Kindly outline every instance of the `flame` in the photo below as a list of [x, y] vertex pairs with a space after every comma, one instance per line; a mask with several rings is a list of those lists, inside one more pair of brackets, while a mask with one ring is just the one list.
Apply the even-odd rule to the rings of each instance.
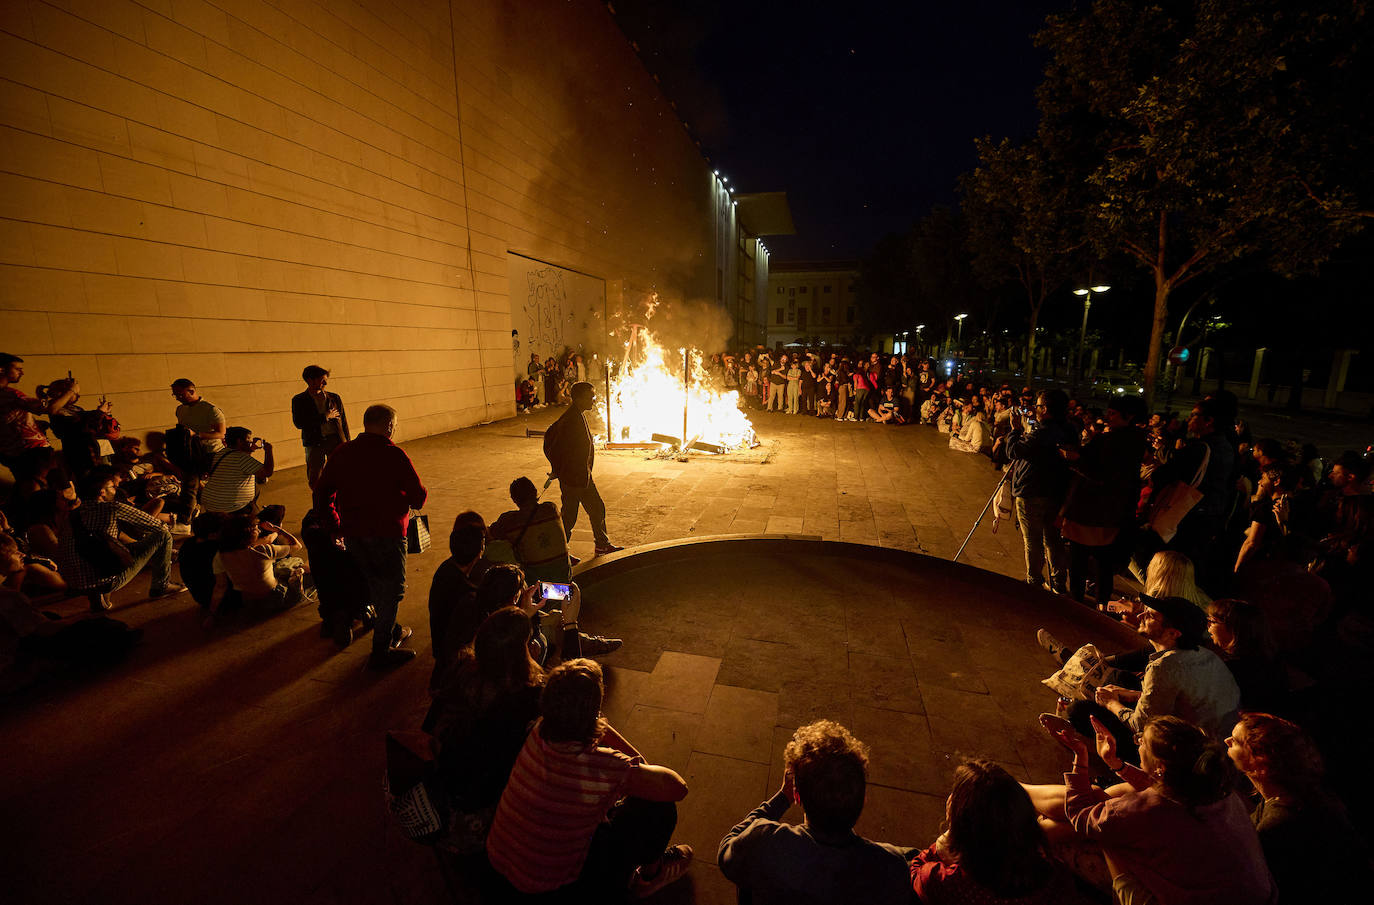
[[[733, 449], [751, 445], [756, 441], [752, 423], [740, 408], [738, 391], [722, 391], [703, 366], [704, 357], [700, 350], [679, 349], [674, 358], [658, 343], [646, 327], [633, 325], [621, 363], [611, 372], [609, 398], [597, 404], [604, 434], [608, 410], [613, 442], [650, 442], [654, 433], [680, 438], [685, 443], [702, 441]], [[682, 438], [684, 401], [686, 405], [687, 438]], [[688, 364], [689, 380], [684, 388], [683, 367]]]

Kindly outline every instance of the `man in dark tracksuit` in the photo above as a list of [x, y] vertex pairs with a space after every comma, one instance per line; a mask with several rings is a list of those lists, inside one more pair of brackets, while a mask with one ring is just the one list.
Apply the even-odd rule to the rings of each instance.
[[611, 543], [606, 530], [606, 509], [593, 480], [594, 446], [591, 432], [585, 421], [584, 413], [592, 409], [595, 402], [595, 391], [591, 383], [579, 382], [571, 388], [571, 406], [549, 427], [544, 439], [544, 452], [554, 475], [560, 482], [562, 522], [569, 538], [576, 522], [579, 505], [587, 511], [594, 537], [596, 556], [611, 553], [624, 549]]

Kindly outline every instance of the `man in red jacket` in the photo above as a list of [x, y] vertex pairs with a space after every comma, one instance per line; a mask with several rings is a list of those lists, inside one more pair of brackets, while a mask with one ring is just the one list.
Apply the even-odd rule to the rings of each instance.
[[400, 645], [413, 631], [397, 622], [398, 609], [406, 589], [407, 528], [410, 510], [422, 508], [428, 494], [406, 453], [390, 441], [396, 425], [396, 411], [388, 405], [371, 405], [363, 415], [364, 433], [332, 452], [314, 490], [314, 510], [333, 514], [352, 558], [366, 579], [370, 600], [377, 611], [369, 667], [381, 669], [396, 666], [414, 659], [416, 652]]

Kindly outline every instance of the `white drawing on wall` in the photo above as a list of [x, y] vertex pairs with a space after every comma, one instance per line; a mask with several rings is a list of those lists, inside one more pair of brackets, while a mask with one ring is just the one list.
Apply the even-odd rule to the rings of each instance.
[[524, 303], [523, 317], [526, 328], [523, 338], [532, 352], [537, 349], [542, 352], [561, 351], [564, 346], [565, 312], [567, 305], [567, 296], [563, 273], [555, 267], [546, 267], [539, 270], [526, 272], [528, 289]]

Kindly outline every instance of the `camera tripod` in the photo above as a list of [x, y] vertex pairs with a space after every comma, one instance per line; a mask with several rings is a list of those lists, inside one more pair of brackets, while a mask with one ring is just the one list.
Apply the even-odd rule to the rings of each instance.
[[1000, 480], [993, 490], [986, 503], [973, 525], [968, 534], [951, 561], [956, 563], [966, 547], [993, 503], [998, 493], [1007, 481], [1010, 474], [1009, 470], [1003, 472]]

